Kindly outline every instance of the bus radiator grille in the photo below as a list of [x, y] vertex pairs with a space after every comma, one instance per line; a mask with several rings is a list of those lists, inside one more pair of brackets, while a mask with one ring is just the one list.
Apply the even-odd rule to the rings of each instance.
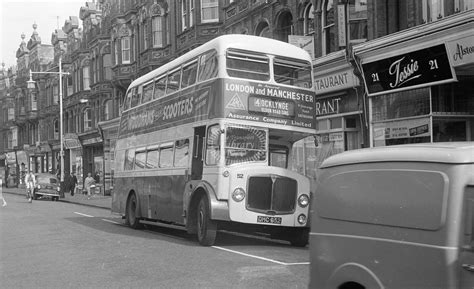
[[250, 177], [249, 182], [247, 207], [249, 210], [262, 211], [274, 211], [279, 214], [290, 213], [294, 212], [296, 203], [297, 187], [297, 182], [293, 179], [285, 177], [256, 176], [254, 177]]

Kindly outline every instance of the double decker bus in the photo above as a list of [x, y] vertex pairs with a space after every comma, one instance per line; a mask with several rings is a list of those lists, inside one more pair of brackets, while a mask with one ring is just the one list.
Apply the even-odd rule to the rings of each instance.
[[314, 120], [315, 98], [312, 82], [311, 57], [304, 50], [284, 42], [255, 36], [241, 35], [224, 35], [210, 41], [133, 81], [126, 92], [115, 151], [114, 189], [112, 195], [112, 212], [120, 214], [130, 227], [139, 228], [144, 224], [178, 226], [197, 236], [200, 245], [214, 245], [218, 230], [248, 229], [265, 232], [269, 237], [287, 240], [294, 246], [305, 246], [308, 241], [308, 218], [310, 198], [310, 183], [307, 177], [292, 170], [292, 147], [295, 142], [316, 133]]

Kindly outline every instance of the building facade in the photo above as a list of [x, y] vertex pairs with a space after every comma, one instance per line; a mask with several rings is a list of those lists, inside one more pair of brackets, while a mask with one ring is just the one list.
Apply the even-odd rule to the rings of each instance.
[[[318, 134], [297, 144], [293, 153], [302, 165], [293, 168], [315, 179], [317, 166], [328, 156], [342, 151], [375, 146], [417, 142], [473, 140], [474, 99], [472, 86], [474, 73], [473, 2], [465, 0], [399, 0], [395, 1], [351, 0], [101, 0], [84, 3], [76, 15], [70, 16], [62, 28], [52, 32], [51, 44], [42, 43], [35, 26], [27, 44], [24, 34], [17, 52], [17, 67], [2, 70], [1, 79], [0, 108], [2, 112], [0, 131], [5, 136], [0, 143], [0, 164], [14, 176], [24, 169], [57, 173], [60, 169], [60, 126], [62, 122], [65, 171], [75, 172], [80, 180], [88, 173], [96, 175], [103, 192], [108, 194], [113, 186], [113, 168], [115, 140], [117, 136], [121, 104], [129, 84], [135, 79], [217, 36], [224, 34], [251, 34], [291, 43], [305, 49], [312, 56], [317, 107], [315, 117]], [[31, 91], [26, 88], [30, 68], [33, 72], [58, 72], [61, 59], [62, 70], [69, 73], [62, 78], [63, 120], [59, 118], [59, 83], [57, 74], [33, 74], [37, 86]]]

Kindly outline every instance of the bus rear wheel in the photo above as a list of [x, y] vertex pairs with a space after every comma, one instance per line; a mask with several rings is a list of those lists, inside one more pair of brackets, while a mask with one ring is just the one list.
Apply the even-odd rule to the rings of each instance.
[[137, 211], [138, 205], [136, 195], [132, 193], [127, 203], [126, 210], [126, 223], [131, 227], [135, 229], [140, 229], [141, 225], [139, 222], [139, 218], [137, 218]]
[[217, 233], [217, 226], [216, 222], [210, 219], [210, 213], [208, 201], [206, 197], [202, 197], [199, 202], [197, 212], [197, 235], [199, 243], [204, 246], [210, 246], [214, 245]]

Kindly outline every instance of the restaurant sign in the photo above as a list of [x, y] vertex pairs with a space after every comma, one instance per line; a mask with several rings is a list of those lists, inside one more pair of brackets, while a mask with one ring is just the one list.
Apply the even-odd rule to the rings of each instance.
[[429, 86], [455, 80], [455, 75], [450, 64], [446, 48], [444, 44], [434, 46], [387, 58], [362, 64], [363, 71], [367, 90], [369, 95], [376, 95], [384, 93], [388, 93], [421, 87]]

